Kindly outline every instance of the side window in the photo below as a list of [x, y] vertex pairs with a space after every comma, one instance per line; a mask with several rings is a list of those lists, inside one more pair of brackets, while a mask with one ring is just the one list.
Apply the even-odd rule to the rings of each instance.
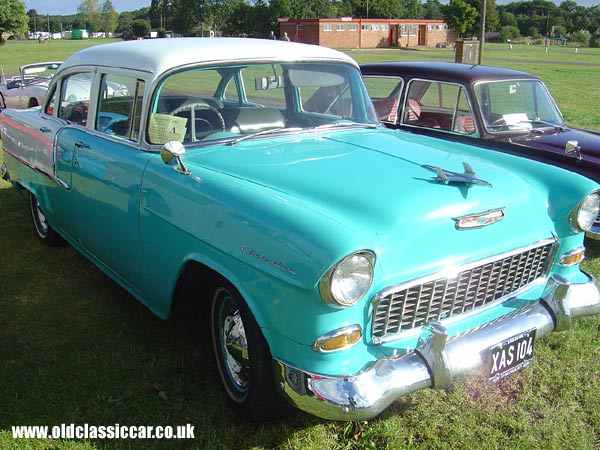
[[402, 89], [403, 79], [395, 77], [383, 77], [367, 76], [363, 77], [368, 93], [371, 98], [377, 114], [380, 120], [387, 123], [396, 123], [397, 115], [398, 111], [400, 94]]
[[456, 114], [453, 131], [461, 134], [472, 135], [476, 135], [476, 129], [472, 111], [465, 90], [462, 86], [459, 89], [459, 93], [456, 111]]
[[65, 119], [72, 123], [85, 126], [87, 123], [87, 118], [91, 88], [92, 78], [91, 74], [87, 73], [77, 73], [62, 79], [60, 107], [58, 117]]
[[243, 80], [243, 86], [247, 102], [256, 105], [274, 107], [284, 109], [286, 108], [286, 101], [284, 87], [284, 78], [281, 66], [271, 65], [262, 65], [244, 69], [241, 73]]
[[54, 115], [56, 99], [56, 88], [54, 88], [50, 94], [49, 94], [47, 103], [46, 104], [44, 112], [49, 115]]
[[402, 123], [410, 125], [428, 128], [441, 128], [439, 121], [433, 117], [433, 112], [441, 107], [442, 97], [437, 95], [442, 93], [438, 91], [439, 83], [421, 80], [412, 80], [409, 84], [407, 91], [405, 103], [402, 118]]
[[102, 78], [100, 90], [98, 109], [95, 128], [99, 131], [112, 135], [125, 138], [130, 140], [137, 141], [139, 137], [141, 118], [141, 112], [144, 88], [144, 82], [135, 78], [121, 75], [105, 74]]
[[167, 78], [158, 90], [158, 95], [153, 101], [153, 105], [148, 126], [148, 141], [153, 144], [163, 144], [171, 140], [176, 140], [184, 142], [193, 142], [201, 140], [210, 135], [224, 130], [226, 126], [225, 117], [222, 111], [224, 107], [238, 105], [238, 98], [233, 70], [228, 72], [226, 68], [218, 69], [211, 68], [189, 70], [176, 73]]
[[225, 102], [232, 104], [240, 104], [240, 99], [238, 94], [237, 85], [233, 76], [226, 85], [223, 91], [222, 97]]
[[351, 118], [353, 114], [353, 109], [350, 81], [346, 74], [333, 71], [312, 72], [303, 70], [295, 70], [290, 73], [290, 78], [293, 84], [297, 86], [298, 93], [303, 111], [342, 119], [347, 118]]
[[439, 129], [462, 134], [471, 134], [475, 133], [475, 128], [472, 114], [464, 88], [457, 84], [433, 81], [419, 80], [412, 80], [408, 86], [407, 97], [402, 118], [402, 123], [419, 127]]

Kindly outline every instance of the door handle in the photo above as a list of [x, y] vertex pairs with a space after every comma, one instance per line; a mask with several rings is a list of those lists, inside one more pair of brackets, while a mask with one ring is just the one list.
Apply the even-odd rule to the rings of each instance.
[[85, 143], [81, 141], [77, 141], [74, 145], [75, 145], [75, 148], [90, 148], [89, 144]]
[[46, 133], [51, 131], [51, 129], [47, 127], [43, 126], [39, 129], [42, 133]]

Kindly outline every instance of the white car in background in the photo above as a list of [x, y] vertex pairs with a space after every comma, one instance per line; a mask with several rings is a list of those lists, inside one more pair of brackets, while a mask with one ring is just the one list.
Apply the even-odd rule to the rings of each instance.
[[[51, 80], [62, 62], [43, 62], [25, 65], [20, 67], [20, 75], [7, 79], [3, 76], [3, 81], [0, 85], [0, 110], [5, 108], [18, 109], [23, 109], [35, 107], [43, 104]], [[65, 94], [65, 98], [72, 102], [78, 101], [83, 102], [89, 101], [88, 95], [89, 89], [87, 85], [90, 80], [81, 78], [78, 82], [73, 82], [69, 87]], [[108, 89], [110, 95], [118, 96], [127, 94], [120, 85], [113, 83], [109, 83]]]
[[4, 79], [0, 86], [0, 109], [8, 108], [23, 109], [41, 105], [45, 98], [48, 88], [49, 83], [62, 62], [44, 62], [25, 65], [20, 67], [20, 75], [8, 79]]

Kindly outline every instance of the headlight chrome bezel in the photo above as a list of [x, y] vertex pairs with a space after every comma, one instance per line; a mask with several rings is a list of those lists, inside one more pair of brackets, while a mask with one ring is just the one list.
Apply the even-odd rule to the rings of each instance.
[[[335, 306], [345, 308], [352, 306], [359, 302], [369, 290], [372, 285], [374, 275], [375, 255], [371, 250], [359, 250], [348, 255], [330, 268], [322, 278], [319, 284], [319, 290], [321, 297], [325, 303]], [[357, 284], [363, 281], [363, 286], [358, 288], [352, 296], [346, 298], [341, 292], [343, 289], [343, 279], [348, 277], [343, 275], [343, 271], [352, 267], [356, 267], [361, 264], [365, 270], [362, 274], [355, 273], [354, 279]]]
[[578, 204], [572, 211], [570, 215], [570, 225], [574, 232], [578, 233], [590, 230], [594, 225], [600, 209], [600, 191], [596, 190], [589, 194], [582, 200]]

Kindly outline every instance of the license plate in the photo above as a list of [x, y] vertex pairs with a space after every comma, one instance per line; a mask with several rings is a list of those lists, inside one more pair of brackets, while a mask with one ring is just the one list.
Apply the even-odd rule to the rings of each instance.
[[519, 371], [530, 364], [533, 357], [534, 344], [535, 338], [535, 330], [531, 330], [512, 337], [501, 343], [490, 348], [490, 361], [489, 380], [494, 383], [499, 381], [515, 372]]

